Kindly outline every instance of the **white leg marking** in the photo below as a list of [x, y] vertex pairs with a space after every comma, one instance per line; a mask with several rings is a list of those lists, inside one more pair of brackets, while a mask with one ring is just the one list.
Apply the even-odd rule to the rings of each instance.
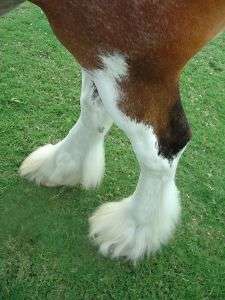
[[175, 185], [175, 176], [176, 168], [180, 155], [171, 163], [166, 159], [158, 155], [158, 146], [157, 139], [152, 128], [143, 124], [137, 123], [131, 120], [119, 110], [116, 104], [120, 99], [120, 92], [118, 82], [121, 77], [127, 76], [128, 72], [125, 61], [120, 55], [114, 55], [111, 61], [109, 55], [102, 61], [107, 64], [104, 70], [98, 70], [93, 73], [93, 78], [105, 107], [117, 125], [126, 133], [130, 140], [140, 165], [141, 172], [138, 184], [136, 190], [132, 196], [119, 202], [113, 202], [102, 205], [93, 215], [90, 219], [90, 235], [99, 247], [100, 251], [103, 255], [108, 255], [114, 258], [125, 257], [133, 261], [136, 261], [145, 255], [154, 252], [159, 249], [161, 245], [167, 242], [171, 235], [179, 218], [180, 207], [179, 202], [178, 192]]
[[98, 186], [103, 176], [105, 163], [104, 146], [104, 138], [112, 123], [111, 119], [106, 112], [98, 95], [95, 95], [94, 86], [87, 73], [83, 70], [82, 75], [81, 112], [79, 120], [71, 130], [65, 139], [55, 145], [46, 145], [33, 152], [23, 163], [20, 169], [20, 174], [30, 180], [34, 181], [38, 184], [49, 186], [82, 184], [86, 188]]

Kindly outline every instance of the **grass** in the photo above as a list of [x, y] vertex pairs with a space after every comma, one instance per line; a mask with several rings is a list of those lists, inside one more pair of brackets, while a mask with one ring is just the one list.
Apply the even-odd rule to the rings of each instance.
[[225, 125], [224, 121], [225, 109], [224, 97], [225, 93], [225, 35], [221, 35], [192, 60], [184, 71], [181, 84], [183, 97], [183, 102], [193, 130], [193, 139], [182, 159], [177, 173], [177, 183], [181, 193], [183, 211], [181, 224], [178, 228], [174, 239], [156, 255], [143, 261], [135, 268], [128, 263], [106, 259], [97, 254], [87, 238], [88, 230], [88, 218], [95, 208], [105, 201], [118, 200], [132, 193], [135, 187], [138, 176], [138, 168], [128, 140], [115, 126], [107, 138], [106, 149], [107, 168], [103, 184], [98, 190], [85, 191], [78, 187], [72, 188], [40, 188], [21, 179], [17, 172], [20, 163], [35, 148], [49, 142], [55, 142], [65, 136], [79, 116], [80, 71], [70, 54], [66, 52], [53, 35], [44, 15], [34, 6], [26, 4], [6, 17], [0, 18], [0, 125], [1, 131], [0, 154], [0, 299], [187, 299], [225, 299], [225, 253], [224, 249], [225, 231], [225, 178], [224, 167], [225, 163], [224, 142]]

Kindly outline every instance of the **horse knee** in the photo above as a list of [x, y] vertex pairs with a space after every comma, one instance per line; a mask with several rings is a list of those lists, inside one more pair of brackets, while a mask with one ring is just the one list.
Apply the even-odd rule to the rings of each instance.
[[191, 137], [191, 130], [188, 123], [186, 116], [184, 112], [180, 101], [178, 101], [173, 107], [169, 113], [169, 121], [167, 126], [164, 132], [158, 136], [159, 152], [160, 155], [168, 159], [169, 160], [173, 159], [187, 144], [190, 141]]
[[191, 131], [180, 101], [178, 101], [168, 113], [168, 122], [162, 133], [158, 133], [156, 129], [152, 126], [147, 124], [141, 123], [135, 124], [137, 125], [130, 128], [134, 128], [131, 140], [133, 145], [134, 150], [137, 156], [139, 163], [144, 166], [148, 169], [158, 171], [156, 172], [170, 173], [172, 162], [175, 161], [175, 166], [179, 160], [180, 154], [185, 147], [191, 138]]

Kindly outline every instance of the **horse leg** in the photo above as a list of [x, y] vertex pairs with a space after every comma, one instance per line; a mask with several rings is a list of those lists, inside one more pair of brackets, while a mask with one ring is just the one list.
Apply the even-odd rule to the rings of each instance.
[[82, 184], [85, 188], [94, 187], [98, 185], [103, 177], [105, 161], [104, 154], [104, 138], [112, 124], [111, 119], [106, 112], [93, 82], [87, 72], [83, 70], [82, 73], [81, 111], [79, 119], [75, 125], [64, 139], [55, 145], [48, 144], [38, 149], [25, 159], [20, 169], [20, 175], [39, 184], [47, 186], [52, 186], [71, 185]]
[[[102, 254], [116, 258], [121, 257], [125, 257], [130, 260], [135, 261], [147, 254], [154, 252], [159, 249], [161, 245], [166, 243], [171, 236], [179, 217], [180, 208], [179, 199], [179, 194], [175, 184], [175, 174], [178, 161], [189, 138], [189, 131], [183, 111], [177, 103], [173, 105], [178, 108], [171, 116], [171, 111], [166, 112], [170, 115], [170, 120], [167, 124], [167, 131], [164, 137], [157, 134], [156, 125], [146, 124], [146, 121], [139, 118], [133, 119], [128, 115], [128, 111], [121, 110], [121, 100], [125, 97], [130, 106], [132, 112], [139, 109], [139, 103], [147, 96], [150, 100], [153, 89], [148, 90], [151, 83], [143, 80], [142, 85], [143, 90], [140, 94], [137, 87], [139, 83], [134, 82], [130, 85], [126, 83], [131, 81], [131, 72], [132, 68], [126, 64], [126, 60], [120, 55], [114, 55], [110, 63], [110, 56], [103, 60], [106, 68], [93, 72], [93, 79], [96, 85], [101, 98], [106, 109], [110, 114], [114, 121], [126, 134], [131, 142], [140, 166], [140, 175], [136, 190], [131, 196], [118, 202], [112, 202], [102, 205], [93, 215], [90, 219], [90, 235], [99, 247]], [[136, 98], [136, 102], [131, 103], [131, 94], [129, 89], [132, 89], [132, 95]], [[160, 107], [157, 108], [153, 114], [152, 119], [156, 118], [156, 113], [160, 112]], [[144, 116], [148, 111], [143, 108], [141, 104]], [[152, 113], [154, 107], [150, 107], [149, 113]]]

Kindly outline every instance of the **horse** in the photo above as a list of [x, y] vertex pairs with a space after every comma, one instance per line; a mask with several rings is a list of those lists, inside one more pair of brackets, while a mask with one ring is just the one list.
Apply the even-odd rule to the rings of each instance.
[[[169, 241], [179, 220], [180, 210], [179, 192], [175, 183], [176, 169], [180, 158], [191, 138], [191, 130], [182, 106], [179, 88], [180, 75], [187, 62], [205, 45], [225, 28], [225, 0], [122, 0], [29, 0], [44, 11], [56, 36], [66, 48], [76, 59], [82, 68], [81, 111], [78, 121], [63, 140], [54, 145], [50, 144], [40, 147], [26, 158], [20, 168], [20, 174], [27, 179], [48, 187], [79, 184], [86, 188], [94, 188], [100, 184], [105, 171], [104, 138], [114, 122], [129, 138], [140, 167], [140, 174], [136, 189], [131, 196], [120, 201], [106, 203], [99, 207], [90, 218], [90, 235], [102, 254], [114, 258], [123, 258], [135, 262], [147, 255], [154, 253]], [[4, 14], [25, 1], [22, 0], [0, 0], [0, 14]]]

